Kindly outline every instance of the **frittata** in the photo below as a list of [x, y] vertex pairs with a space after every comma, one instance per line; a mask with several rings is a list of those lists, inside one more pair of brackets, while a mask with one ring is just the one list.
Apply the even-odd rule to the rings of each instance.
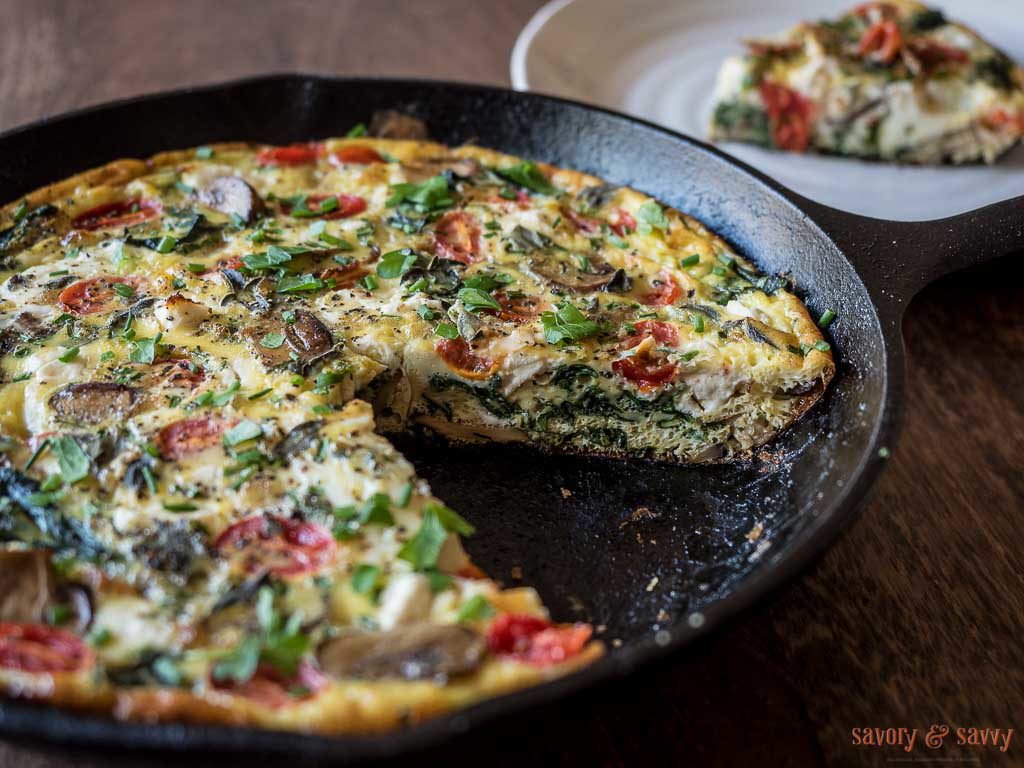
[[219, 722], [342, 734], [396, 727], [576, 670], [604, 652], [590, 625], [553, 623], [532, 588], [503, 589], [472, 564], [459, 542], [473, 527], [436, 497], [381, 434], [420, 425], [458, 440], [522, 440], [545, 449], [695, 463], [741, 459], [779, 432], [819, 399], [834, 370], [829, 345], [783, 277], [764, 275], [701, 224], [634, 190], [484, 149], [361, 136], [282, 147], [225, 144], [117, 162], [45, 188], [7, 206], [0, 215], [0, 448], [0, 685], [9, 694], [105, 711], [124, 719]]

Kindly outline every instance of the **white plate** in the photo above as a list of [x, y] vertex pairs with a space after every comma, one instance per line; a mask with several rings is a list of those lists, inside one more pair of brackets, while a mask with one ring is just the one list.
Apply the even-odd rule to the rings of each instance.
[[[558, 95], [619, 110], [704, 140], [711, 110], [711, 97], [718, 65], [728, 55], [740, 51], [739, 38], [776, 33], [801, 20], [833, 16], [854, 5], [856, 0], [639, 0], [557, 0], [543, 7], [523, 30], [512, 53], [511, 74], [514, 88]], [[948, 216], [1024, 194], [1024, 146], [1019, 146], [994, 167], [902, 167], [840, 158], [802, 156], [728, 142], [722, 148], [803, 195], [844, 210], [887, 219], [922, 220]], [[948, 17], [969, 24], [1016, 59], [1024, 62], [1024, 0], [941, 0]]]

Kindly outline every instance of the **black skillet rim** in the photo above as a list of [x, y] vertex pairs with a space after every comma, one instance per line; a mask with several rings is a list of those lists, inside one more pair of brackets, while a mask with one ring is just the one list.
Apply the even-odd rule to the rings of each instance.
[[[429, 747], [502, 716], [563, 697], [589, 686], [621, 678], [637, 668], [663, 658], [720, 629], [760, 599], [764, 599], [813, 565], [854, 521], [896, 441], [902, 420], [903, 357], [899, 323], [886, 323], [873, 295], [885, 358], [883, 408], [873, 426], [868, 446], [851, 476], [853, 481], [837, 491], [829, 505], [789, 548], [785, 556], [772, 556], [761, 571], [704, 609], [696, 622], [685, 616], [654, 636], [626, 645], [580, 671], [531, 688], [499, 696], [412, 727], [376, 735], [326, 736], [296, 732], [216, 725], [127, 723], [92, 714], [9, 699], [0, 699], [0, 734], [10, 737], [34, 739], [55, 743], [183, 751], [209, 749], [241, 752], [268, 751], [279, 754], [298, 751], [308, 756], [350, 760], [385, 758]], [[245, 86], [292, 82], [297, 87], [313, 82], [450, 88], [472, 93], [503, 93], [527, 100], [547, 101], [590, 111], [655, 131], [732, 165], [800, 211], [811, 226], [821, 229], [832, 243], [836, 242], [807, 209], [857, 218], [806, 199], [725, 152], [696, 139], [616, 111], [560, 97], [493, 86], [425, 78], [345, 77], [319, 74], [279, 73], [169, 90], [115, 100], [43, 118], [0, 133], [0, 142], [47, 126], [115, 108], [188, 95], [225, 91]], [[851, 257], [836, 246], [844, 258]]]

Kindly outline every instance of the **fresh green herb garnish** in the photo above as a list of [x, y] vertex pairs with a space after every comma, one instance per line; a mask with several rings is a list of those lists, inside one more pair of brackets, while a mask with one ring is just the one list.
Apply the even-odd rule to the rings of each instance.
[[360, 564], [355, 567], [351, 579], [352, 589], [359, 594], [370, 594], [377, 586], [381, 573], [381, 569], [376, 566], [368, 564]]
[[500, 169], [493, 170], [499, 176], [522, 188], [545, 195], [554, 195], [559, 192], [538, 167], [533, 162], [525, 161], [516, 165]]
[[490, 294], [477, 288], [467, 287], [459, 290], [458, 297], [463, 303], [468, 311], [475, 312], [485, 309], [500, 310], [501, 306]]
[[482, 595], [478, 594], [473, 596], [462, 605], [456, 617], [456, 621], [460, 622], [471, 622], [478, 621], [489, 618], [495, 614], [495, 610], [488, 600]]
[[284, 344], [285, 338], [283, 334], [274, 332], [270, 332], [261, 337], [259, 342], [261, 346], [270, 349], [276, 349], [280, 347]]
[[262, 436], [263, 432], [261, 426], [253, 420], [243, 420], [225, 433], [222, 438], [223, 444], [230, 447]]
[[818, 326], [823, 329], [828, 328], [838, 315], [833, 309], [830, 308], [825, 310], [819, 319]]
[[51, 447], [60, 467], [61, 477], [64, 483], [71, 485], [89, 476], [90, 460], [75, 439], [69, 436], [62, 436], [52, 439]]
[[76, 346], [67, 348], [64, 352], [59, 355], [58, 359], [64, 363], [69, 363], [78, 357], [80, 348]]
[[399, 278], [415, 265], [417, 258], [417, 254], [413, 249], [404, 248], [389, 252], [382, 256], [376, 268], [376, 274], [382, 278], [389, 279]]
[[648, 200], [640, 206], [637, 212], [638, 230], [641, 234], [649, 235], [656, 229], [667, 233], [669, 226], [669, 221], [660, 205], [652, 200]]
[[680, 268], [686, 268], [697, 265], [700, 261], [700, 254], [693, 254], [684, 258], [680, 259], [679, 264]]
[[596, 334], [600, 331], [600, 327], [597, 323], [590, 320], [576, 307], [569, 302], [565, 302], [554, 312], [549, 311], [542, 313], [541, 319], [545, 337], [548, 343], [555, 344], [571, 341], [577, 341]]
[[436, 335], [446, 339], [453, 340], [459, 337], [459, 333], [458, 329], [454, 324], [443, 322], [438, 325], [435, 329], [435, 333]]

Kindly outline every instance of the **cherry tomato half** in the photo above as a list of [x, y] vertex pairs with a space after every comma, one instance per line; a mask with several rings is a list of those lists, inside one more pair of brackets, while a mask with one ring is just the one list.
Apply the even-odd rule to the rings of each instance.
[[580, 652], [592, 635], [591, 625], [580, 623], [558, 627], [546, 619], [522, 614], [502, 614], [492, 622], [487, 637], [490, 650], [497, 655], [540, 666], [545, 666], [563, 662]]
[[36, 673], [73, 672], [88, 668], [94, 659], [92, 653], [79, 637], [60, 629], [40, 624], [2, 622], [0, 626], [0, 668]]
[[227, 556], [236, 556], [240, 558], [245, 571], [249, 573], [264, 571], [280, 576], [294, 576], [317, 571], [332, 560], [337, 548], [336, 541], [330, 532], [321, 526], [311, 522], [268, 515], [255, 515], [244, 519], [226, 529], [217, 539], [214, 545], [217, 550]]

